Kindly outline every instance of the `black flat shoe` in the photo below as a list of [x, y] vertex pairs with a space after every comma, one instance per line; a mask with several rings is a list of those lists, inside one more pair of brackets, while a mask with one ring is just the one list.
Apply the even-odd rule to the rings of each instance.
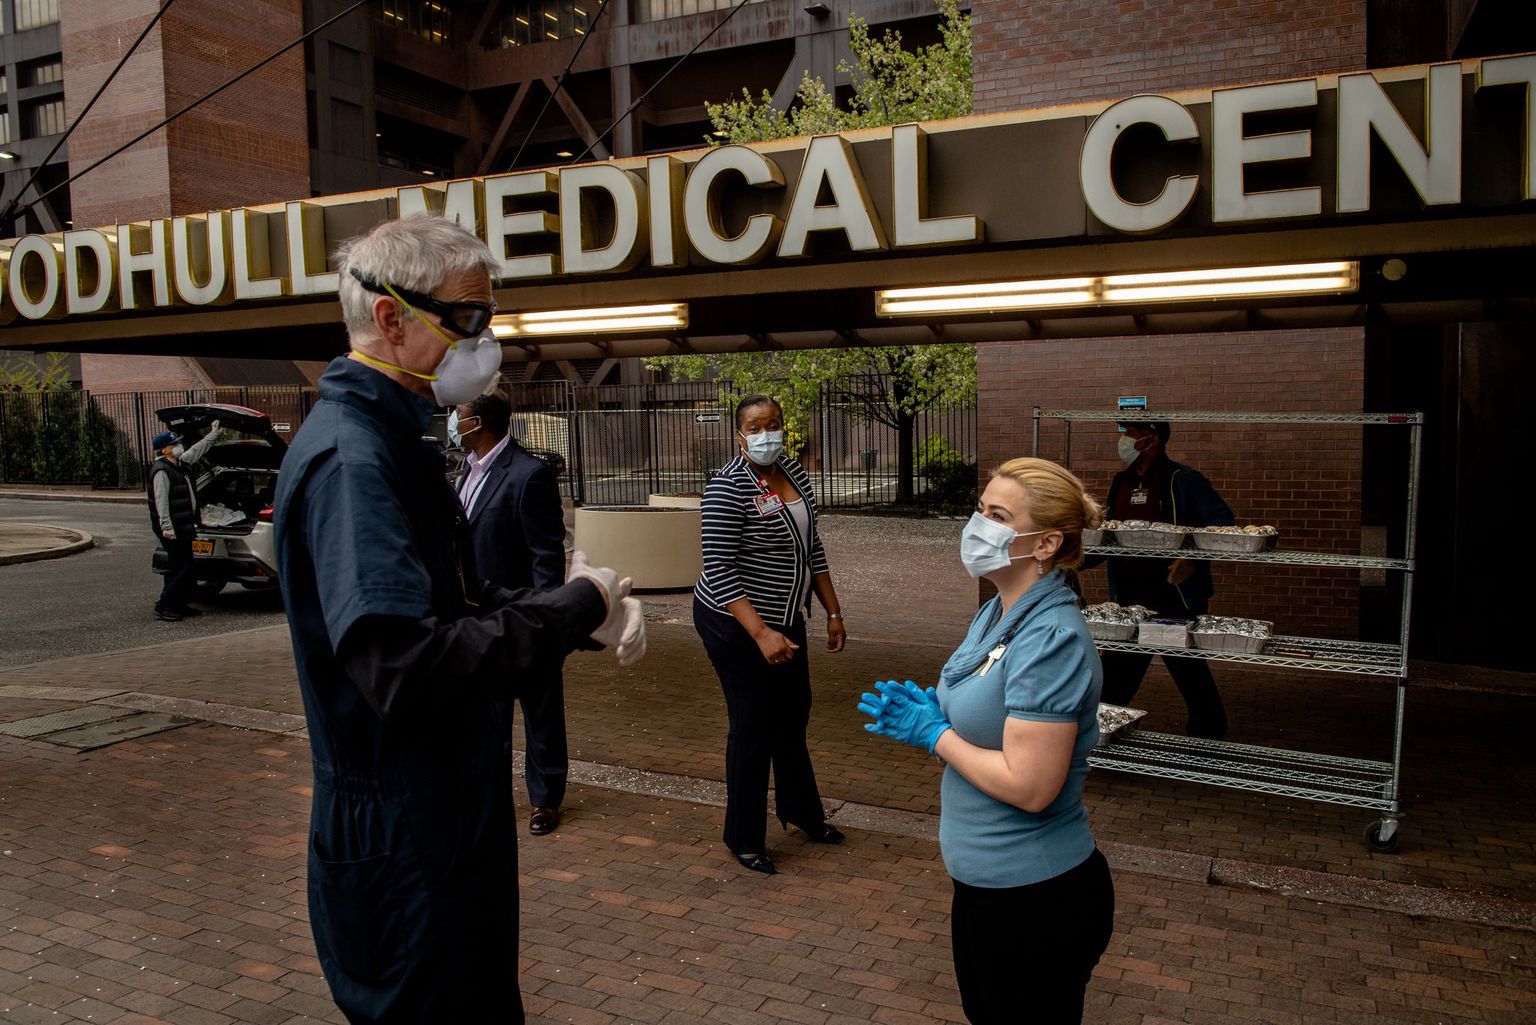
[[812, 842], [826, 844], [839, 844], [845, 839], [845, 835], [833, 825], [823, 822], [813, 827], [797, 826]]
[[775, 866], [767, 854], [759, 854], [757, 855], [736, 855], [736, 859], [745, 869], [769, 875], [776, 874]]

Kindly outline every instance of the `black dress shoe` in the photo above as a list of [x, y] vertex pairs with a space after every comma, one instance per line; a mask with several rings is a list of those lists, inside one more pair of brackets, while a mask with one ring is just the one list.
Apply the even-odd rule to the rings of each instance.
[[834, 844], [840, 843], [845, 839], [845, 835], [835, 827], [828, 823], [823, 822], [815, 826], [809, 827], [797, 825], [796, 827], [802, 830], [813, 843]]
[[154, 616], [159, 620], [170, 622], [178, 622], [182, 620], [183, 616], [176, 612], [170, 610], [158, 608], [154, 610]]
[[530, 815], [529, 826], [530, 832], [534, 835], [545, 835], [552, 832], [558, 827], [560, 820], [560, 811], [558, 807], [535, 807]]
[[775, 866], [767, 854], [758, 854], [756, 855], [736, 855], [737, 860], [743, 867], [753, 871], [769, 875], [776, 874]]

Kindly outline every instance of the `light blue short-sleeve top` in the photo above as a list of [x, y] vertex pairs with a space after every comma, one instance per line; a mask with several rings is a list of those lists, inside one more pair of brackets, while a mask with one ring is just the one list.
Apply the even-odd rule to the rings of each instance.
[[[1096, 647], [1061, 572], [1055, 571], [1032, 586], [1004, 616], [997, 597], [978, 610], [966, 639], [946, 663], [937, 690], [942, 709], [960, 737], [977, 746], [1002, 750], [1006, 719], [1077, 723], [1077, 736], [1066, 781], [1053, 803], [1038, 813], [1028, 812], [984, 794], [950, 765], [943, 774], [940, 837], [942, 855], [951, 877], [969, 885], [990, 888], [1017, 887], [1053, 878], [1082, 863], [1093, 851], [1094, 841], [1081, 797], [1090, 754], [1098, 740], [1097, 710], [1103, 675]], [[1010, 631], [1006, 651], [984, 676], [974, 671]]]

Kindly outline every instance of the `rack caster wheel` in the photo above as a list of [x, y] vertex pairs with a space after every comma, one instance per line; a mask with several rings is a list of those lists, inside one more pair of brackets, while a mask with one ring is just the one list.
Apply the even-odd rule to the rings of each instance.
[[1368, 825], [1364, 834], [1364, 844], [1371, 853], [1382, 853], [1389, 854], [1397, 852], [1399, 845], [1398, 822], [1394, 820], [1379, 820]]

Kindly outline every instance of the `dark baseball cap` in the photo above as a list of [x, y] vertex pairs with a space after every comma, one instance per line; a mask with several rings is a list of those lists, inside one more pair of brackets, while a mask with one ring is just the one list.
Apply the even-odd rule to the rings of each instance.
[[1131, 427], [1137, 427], [1152, 431], [1165, 443], [1171, 435], [1171, 425], [1165, 421], [1149, 421], [1135, 420], [1133, 421], [1121, 421], [1118, 425], [1121, 430]]
[[183, 438], [179, 435], [173, 432], [167, 431], [163, 431], [154, 436], [151, 445], [153, 451], [158, 452], [166, 446], [174, 445], [182, 442]]

